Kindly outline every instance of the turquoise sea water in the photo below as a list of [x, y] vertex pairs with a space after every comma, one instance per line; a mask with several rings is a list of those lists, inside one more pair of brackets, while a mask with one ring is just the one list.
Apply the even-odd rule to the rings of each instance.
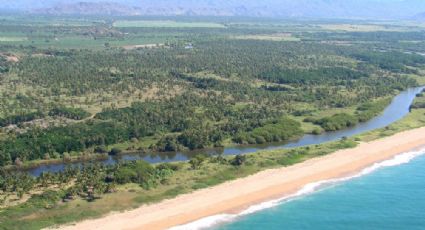
[[319, 189], [316, 192], [289, 200], [271, 208], [267, 208], [254, 213], [237, 217], [233, 217], [231, 222], [208, 228], [218, 230], [273, 229], [302, 230], [309, 229], [330, 230], [353, 229], [425, 229], [425, 155], [421, 155], [414, 158], [401, 155], [396, 159], [391, 160], [376, 167], [374, 171], [370, 173], [364, 172], [362, 176], [328, 185]]

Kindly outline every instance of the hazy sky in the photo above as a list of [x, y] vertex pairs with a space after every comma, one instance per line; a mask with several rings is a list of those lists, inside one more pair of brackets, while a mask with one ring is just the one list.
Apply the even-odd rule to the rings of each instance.
[[41, 8], [49, 8], [61, 3], [92, 2], [114, 2], [126, 5], [139, 7], [143, 9], [150, 8], [181, 8], [190, 10], [194, 9], [198, 10], [205, 9], [216, 9], [233, 13], [236, 15], [246, 14], [256, 16], [289, 16], [324, 17], [328, 18], [337, 17], [378, 19], [383, 18], [406, 18], [413, 17], [417, 14], [425, 12], [425, 0], [0, 0], [0, 8], [5, 9], [14, 9], [27, 10]]

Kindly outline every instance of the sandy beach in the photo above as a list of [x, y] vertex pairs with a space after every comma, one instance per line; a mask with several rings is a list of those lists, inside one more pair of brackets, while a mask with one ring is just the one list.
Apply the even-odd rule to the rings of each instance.
[[263, 171], [254, 175], [209, 188], [196, 191], [192, 193], [179, 196], [173, 199], [163, 201], [159, 203], [145, 206], [129, 211], [111, 214], [98, 219], [84, 221], [73, 225], [63, 227], [60, 229], [76, 229], [81, 230], [104, 229], [142, 229], [147, 230], [164, 229], [198, 220], [205, 217], [225, 213], [235, 213], [255, 204], [292, 194], [299, 190], [306, 184], [351, 175], [375, 163], [389, 159], [401, 153], [425, 146], [425, 127], [403, 132], [389, 137], [366, 143], [362, 143], [356, 148], [338, 151], [320, 158], [316, 158], [288, 167]]

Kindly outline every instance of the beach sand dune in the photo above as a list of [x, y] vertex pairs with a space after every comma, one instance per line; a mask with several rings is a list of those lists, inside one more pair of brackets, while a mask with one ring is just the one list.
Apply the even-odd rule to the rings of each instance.
[[134, 210], [113, 214], [97, 219], [84, 221], [73, 225], [61, 227], [63, 229], [76, 229], [80, 230], [107, 229], [115, 230], [120, 229], [164, 229], [198, 220], [205, 217], [225, 213], [236, 213], [252, 205], [295, 193], [305, 185], [310, 183], [352, 175], [361, 170], [375, 163], [389, 159], [401, 153], [406, 152], [425, 145], [425, 127], [400, 133], [378, 140], [366, 143], [362, 143], [356, 148], [339, 151], [319, 158], [315, 158], [292, 166], [278, 169], [267, 170], [248, 177], [236, 180], [181, 196], [155, 204], [143, 206]]

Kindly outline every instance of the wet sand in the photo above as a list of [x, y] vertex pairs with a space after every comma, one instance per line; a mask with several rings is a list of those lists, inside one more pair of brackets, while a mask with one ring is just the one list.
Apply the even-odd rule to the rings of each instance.
[[71, 225], [62, 227], [61, 229], [76, 229], [81, 230], [104, 229], [140, 229], [147, 230], [164, 229], [192, 222], [205, 217], [226, 213], [237, 213], [252, 205], [292, 194], [298, 191], [305, 185], [310, 183], [352, 175], [361, 170], [376, 163], [389, 159], [401, 153], [425, 146], [425, 127], [403, 132], [371, 142], [359, 144], [356, 148], [338, 151], [328, 155], [308, 160], [298, 164], [284, 168], [267, 170], [254, 175], [221, 184], [210, 188], [199, 190], [189, 194], [181, 195], [173, 199], [163, 201], [155, 204], [143, 206], [134, 210], [111, 214], [98, 219], [88, 220]]

